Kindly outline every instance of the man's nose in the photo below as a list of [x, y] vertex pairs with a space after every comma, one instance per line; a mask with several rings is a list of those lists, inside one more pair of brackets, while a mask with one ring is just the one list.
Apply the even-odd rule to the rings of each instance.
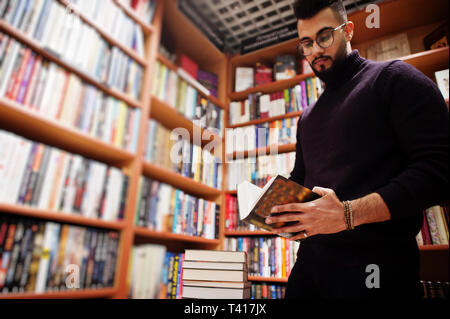
[[325, 49], [324, 49], [318, 45], [318, 44], [315, 40], [313, 43], [313, 55], [322, 55], [324, 53]]

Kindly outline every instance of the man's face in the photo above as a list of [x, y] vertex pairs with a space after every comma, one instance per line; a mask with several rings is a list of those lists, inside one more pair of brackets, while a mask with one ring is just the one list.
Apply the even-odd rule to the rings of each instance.
[[[346, 27], [344, 27], [334, 32], [334, 40], [332, 45], [327, 48], [321, 48], [315, 41], [314, 43], [311, 55], [305, 57], [317, 75], [325, 74], [331, 71], [335, 65], [344, 60], [346, 56], [346, 43]], [[335, 28], [342, 24], [336, 17], [331, 8], [326, 8], [318, 13], [310, 19], [298, 20], [297, 27], [300, 41], [305, 40], [316, 40], [317, 33], [325, 29]]]

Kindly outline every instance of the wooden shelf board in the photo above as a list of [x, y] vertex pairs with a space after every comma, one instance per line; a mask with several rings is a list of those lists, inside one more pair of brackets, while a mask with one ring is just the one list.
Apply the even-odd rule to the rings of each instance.
[[4, 98], [0, 98], [0, 126], [29, 139], [85, 156], [120, 167], [127, 164], [134, 159], [135, 155], [129, 152], [116, 147], [92, 137], [73, 128], [70, 128], [54, 120], [44, 118], [37, 113], [24, 108], [17, 103]]
[[117, 0], [113, 0], [116, 5], [124, 11], [124, 13], [138, 24], [140, 25], [145, 35], [149, 35], [154, 32], [154, 26], [146, 22], [137, 14], [131, 9], [124, 5], [119, 1]]
[[177, 71], [178, 70], [178, 66], [172, 62], [164, 56], [162, 54], [158, 53], [157, 55], [157, 59], [158, 61], [166, 66], [173, 71]]
[[154, 96], [152, 96], [151, 109], [150, 116], [156, 120], [168, 129], [171, 130], [178, 128], [183, 128], [188, 131], [192, 142], [198, 145], [200, 141], [193, 141], [194, 136], [199, 136], [199, 140], [202, 136], [209, 137], [208, 139], [201, 139], [200, 146], [204, 147], [211, 142], [210, 147], [214, 145], [214, 155], [218, 158], [222, 158], [222, 150], [221, 143], [223, 142], [223, 138], [216, 134], [201, 128], [185, 117], [172, 107], [170, 105]]
[[104, 93], [124, 102], [130, 106], [137, 108], [141, 108], [141, 102], [114, 88], [110, 88], [96, 79], [94, 77], [64, 61], [41, 46], [38, 42], [24, 34], [24, 33], [12, 27], [2, 20], [0, 20], [0, 29], [28, 47], [38, 54], [65, 69], [69, 72], [73, 73], [79, 77], [84, 81], [103, 91]]
[[268, 277], [252, 276], [248, 276], [248, 281], [264, 282], [281, 283], [286, 283], [288, 282], [288, 278], [282, 278]]
[[237, 101], [246, 99], [249, 94], [260, 92], [263, 93], [270, 93], [282, 91], [285, 89], [293, 87], [308, 78], [314, 77], [314, 73], [309, 73], [305, 74], [301, 74], [289, 79], [277, 81], [260, 85], [254, 87], [246, 90], [245, 91], [233, 92], [229, 94], [229, 98], [233, 101]]
[[370, 29], [366, 27], [366, 20], [370, 13], [368, 13], [364, 10], [357, 11], [349, 15], [349, 20], [355, 23], [355, 30], [352, 42], [354, 44], [362, 43], [389, 35], [398, 33], [405, 30], [443, 20], [448, 18], [449, 2], [446, 0], [433, 0], [429, 1], [417, 0], [390, 0], [379, 3], [380, 13], [380, 28], [372, 28]]
[[176, 234], [168, 232], [164, 232], [156, 231], [142, 227], [134, 227], [134, 232], [135, 236], [139, 236], [151, 239], [166, 240], [170, 241], [185, 242], [191, 243], [198, 244], [219, 245], [220, 241], [219, 239], [208, 239], [200, 237], [196, 237], [188, 235], [180, 234]]
[[281, 120], [300, 116], [303, 112], [304, 111], [296, 111], [298, 112], [293, 112], [282, 115], [266, 118], [262, 118], [250, 121], [237, 124], [227, 125], [227, 128], [234, 128], [248, 126], [254, 125]]
[[86, 16], [81, 12], [79, 10], [76, 5], [72, 5], [68, 0], [58, 0], [63, 6], [68, 8], [86, 24], [92, 28], [107, 42], [111, 45], [119, 48], [123, 52], [130, 57], [144, 68], [147, 66], [147, 62], [144, 58], [140, 56], [131, 48], [127, 47], [111, 36], [101, 27], [94, 21]]
[[22, 205], [12, 204], [0, 203], [0, 212], [29, 217], [42, 219], [49, 220], [57, 222], [73, 224], [99, 228], [103, 228], [115, 230], [122, 230], [125, 226], [124, 221], [106, 221], [98, 219], [85, 217], [79, 215], [53, 211], [49, 211]]
[[232, 231], [225, 231], [225, 236], [278, 236], [277, 234], [269, 232], [270, 231], [260, 230], [253, 231], [247, 230], [248, 231], [240, 230], [236, 230]]
[[185, 177], [179, 174], [168, 169], [148, 162], [144, 162], [143, 167], [143, 173], [144, 175], [157, 180], [171, 185], [189, 194], [211, 200], [215, 200], [221, 194], [221, 190], [205, 185], [190, 178]]
[[225, 190], [225, 194], [236, 195], [237, 195], [237, 190]]
[[[271, 155], [271, 151], [270, 153], [271, 147], [269, 146], [267, 147], [259, 148], [255, 150], [246, 151], [242, 152], [241, 151], [237, 152], [233, 152], [232, 154], [227, 154], [226, 157], [227, 160], [243, 158], [261, 156], [267, 155]], [[295, 152], [296, 150], [296, 144], [292, 143], [292, 144], [279, 145], [275, 145], [273, 148], [272, 154], [279, 154], [284, 153]]]
[[449, 47], [445, 47], [432, 50], [425, 51], [400, 58], [400, 60], [410, 64], [415, 67], [433, 80], [435, 78], [434, 73], [439, 70], [447, 69], [449, 66]]
[[117, 289], [113, 288], [103, 288], [101, 289], [95, 289], [78, 290], [58, 292], [31, 293], [0, 294], [0, 299], [63, 299], [100, 298], [108, 298], [113, 297], [116, 292], [117, 294]]
[[449, 245], [421, 245], [420, 247], [419, 245], [419, 250], [424, 252], [439, 251], [448, 251], [449, 249]]

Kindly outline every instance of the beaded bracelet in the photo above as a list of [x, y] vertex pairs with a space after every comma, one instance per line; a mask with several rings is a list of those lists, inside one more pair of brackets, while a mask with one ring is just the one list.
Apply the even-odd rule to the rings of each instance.
[[351, 203], [350, 201], [343, 201], [344, 209], [344, 218], [347, 230], [352, 230], [354, 229], [353, 214]]

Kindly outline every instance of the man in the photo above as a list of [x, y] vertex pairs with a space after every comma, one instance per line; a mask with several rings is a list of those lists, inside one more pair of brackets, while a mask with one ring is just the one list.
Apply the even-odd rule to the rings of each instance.
[[[325, 84], [325, 91], [314, 105], [303, 112], [298, 124], [298, 128], [295, 166], [291, 174], [291, 179], [311, 189], [323, 197], [313, 202], [275, 206], [266, 222], [295, 221], [295, 225], [277, 229], [276, 232], [300, 232], [292, 240], [303, 239], [287, 285], [286, 298], [309, 298], [422, 297], [422, 291], [419, 280], [419, 253], [415, 237], [424, 222], [421, 210], [440, 202], [448, 196], [448, 148], [449, 134], [448, 111], [441, 93], [433, 82], [413, 67], [401, 61], [375, 62], [362, 58], [357, 50], [352, 51], [350, 43], [355, 25], [348, 21], [342, 1], [316, 0], [298, 0], [295, 5], [298, 22], [299, 48], [316, 74]], [[289, 212], [278, 217], [278, 212]]]

